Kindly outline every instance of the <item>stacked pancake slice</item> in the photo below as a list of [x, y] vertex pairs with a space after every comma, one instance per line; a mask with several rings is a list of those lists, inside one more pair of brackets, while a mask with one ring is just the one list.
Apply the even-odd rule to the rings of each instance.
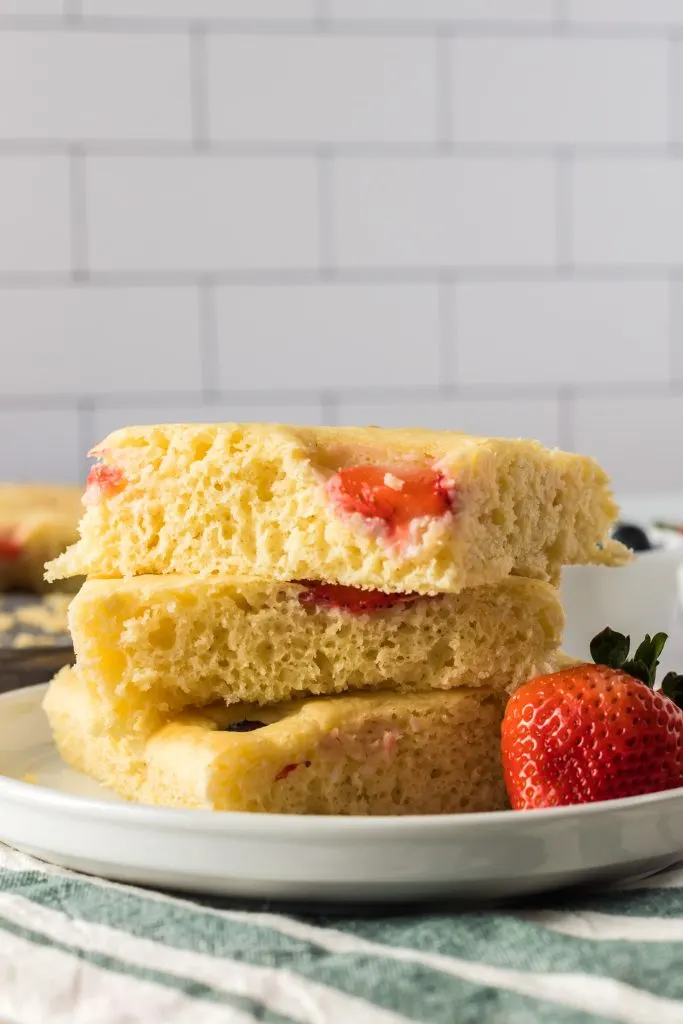
[[171, 806], [313, 814], [402, 814], [496, 810], [506, 805], [499, 758], [499, 729], [507, 695], [526, 679], [556, 665], [564, 620], [556, 586], [563, 563], [619, 564], [627, 554], [608, 534], [617, 513], [605, 474], [593, 460], [544, 448], [535, 442], [478, 438], [456, 433], [229, 424], [133, 427], [113, 434], [97, 450], [100, 461], [90, 473], [79, 541], [48, 567], [49, 578], [88, 576], [69, 612], [77, 665], [57, 675], [44, 702], [59, 749], [69, 763], [130, 799]]
[[[43, 579], [45, 562], [56, 557], [68, 545], [77, 540], [77, 526], [81, 509], [79, 488], [68, 486], [0, 483], [0, 592], [15, 590], [41, 593], [50, 588]], [[66, 585], [60, 580], [59, 589], [76, 589], [79, 580], [67, 580]]]

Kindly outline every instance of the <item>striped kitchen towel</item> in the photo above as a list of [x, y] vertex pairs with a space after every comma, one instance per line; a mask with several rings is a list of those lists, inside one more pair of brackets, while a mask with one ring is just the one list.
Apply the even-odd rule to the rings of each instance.
[[403, 909], [329, 917], [284, 913], [275, 908], [246, 909], [206, 898], [181, 898], [109, 882], [53, 867], [0, 846], [0, 1024], [250, 1024], [408, 1024], [584, 1024], [616, 1020], [628, 1024], [683, 1024], [683, 867], [597, 895], [551, 898], [524, 908], [465, 912]]

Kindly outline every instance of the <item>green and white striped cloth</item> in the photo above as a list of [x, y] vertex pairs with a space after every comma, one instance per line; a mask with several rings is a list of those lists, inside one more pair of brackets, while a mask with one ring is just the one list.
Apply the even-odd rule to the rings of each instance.
[[595, 896], [547, 898], [542, 903], [504, 911], [417, 911], [408, 907], [380, 914], [352, 913], [337, 918], [284, 913], [275, 908], [241, 909], [224, 900], [182, 898], [112, 883], [51, 867], [0, 845], [0, 1023], [5, 1024], [245, 1024], [256, 1021], [277, 1024], [523, 1024], [585, 1024], [612, 1020], [634, 1024], [683, 1024], [683, 867]]

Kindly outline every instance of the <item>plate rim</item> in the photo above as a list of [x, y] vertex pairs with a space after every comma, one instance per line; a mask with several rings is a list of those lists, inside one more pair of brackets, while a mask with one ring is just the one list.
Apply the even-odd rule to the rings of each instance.
[[[64, 793], [41, 784], [0, 775], [0, 797], [27, 805], [34, 810], [47, 804], [54, 809], [100, 821], [105, 817], [112, 825], [153, 828], [160, 831], [184, 831], [220, 834], [229, 831], [234, 837], [255, 835], [299, 838], [313, 827], [322, 839], [326, 836], [338, 838], [340, 830], [350, 838], [358, 834], [405, 839], [427, 832], [435, 836], [456, 831], [466, 833], [484, 827], [514, 829], [520, 827], [520, 814], [530, 827], [598, 816], [608, 812], [634, 814], [649, 806], [677, 802], [683, 798], [683, 787], [652, 793], [584, 804], [519, 811], [511, 810], [449, 814], [387, 816], [377, 815], [304, 815], [162, 807], [128, 802], [110, 802], [93, 797]], [[50, 683], [39, 683], [0, 694], [0, 704], [29, 699], [41, 710], [42, 698]]]

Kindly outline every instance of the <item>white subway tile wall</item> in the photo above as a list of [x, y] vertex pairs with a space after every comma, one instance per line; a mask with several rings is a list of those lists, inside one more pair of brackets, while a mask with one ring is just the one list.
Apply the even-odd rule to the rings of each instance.
[[431, 426], [538, 439], [600, 456], [621, 492], [683, 488], [683, 20], [680, 0], [21, 0], [0, 2], [0, 478], [80, 480], [88, 448], [114, 428], [133, 422], [228, 419]]
[[337, 284], [291, 285], [220, 287], [216, 293], [216, 330], [218, 345], [218, 387], [228, 390], [303, 390], [432, 387], [437, 393], [440, 383], [440, 327], [439, 290], [435, 284], [407, 284], [398, 289], [392, 285]]
[[436, 132], [437, 106], [437, 80], [434, 71], [434, 40], [427, 38], [306, 35], [212, 35], [208, 41], [209, 122], [211, 139], [230, 141], [286, 142], [316, 144], [433, 142]]
[[451, 103], [453, 139], [464, 142], [527, 143], [570, 145], [574, 144], [667, 143], [667, 40], [544, 38], [501, 38], [455, 38], [452, 42], [452, 92]]
[[175, 154], [138, 157], [89, 156], [86, 160], [85, 207], [88, 219], [88, 251], [92, 270], [154, 274], [182, 272], [189, 276], [231, 270], [310, 268], [318, 263], [318, 214], [316, 168], [313, 158], [265, 158]]
[[[8, 154], [0, 146], [0, 274], [24, 274], [52, 272], [67, 273], [71, 266], [72, 227], [71, 214], [70, 164], [67, 156], [49, 154], [37, 156], [18, 153]], [[6, 356], [11, 353], [11, 333], [16, 325], [2, 323], [3, 346], [7, 346]], [[39, 295], [34, 293], [35, 301], [39, 301]], [[63, 339], [55, 338], [58, 345]]]
[[683, 432], [683, 401], [679, 396], [654, 391], [641, 394], [636, 393], [626, 396], [578, 397], [575, 410], [575, 440], [581, 450], [594, 455], [610, 468], [616, 487], [623, 491], [649, 490], [659, 491], [671, 484], [671, 474], [668, 478], [662, 474], [662, 465], [671, 467], [671, 473], [676, 481], [676, 462], [680, 460], [679, 448]]
[[675, 267], [683, 262], [683, 161], [680, 153], [644, 156], [627, 161], [613, 158], [579, 158], [574, 163], [572, 216], [574, 233], [573, 258], [578, 266], [610, 267], [616, 265], [647, 268]]
[[46, 138], [64, 140], [181, 140], [187, 138], [190, 128], [189, 47], [186, 40], [177, 35], [153, 36], [125, 33], [33, 31], [0, 32], [0, 93], [5, 99], [0, 108], [0, 139], [25, 140]]
[[330, 176], [332, 203], [332, 242], [339, 269], [372, 268], [463, 269], [481, 267], [499, 268], [550, 267], [556, 260], [556, 174], [553, 162], [536, 156], [527, 158], [428, 155], [418, 157], [338, 158]]
[[[202, 383], [199, 326], [199, 301], [193, 290], [156, 287], [111, 288], [83, 285], [43, 288], [38, 295], [33, 288], [0, 288], [0, 323], [11, 326], [12, 355], [0, 373], [0, 395], [91, 396], [158, 392], [201, 391]], [[62, 338], [63, 343], [55, 343], [55, 336]]]
[[[665, 383], [669, 378], [670, 325], [668, 284], [660, 281], [566, 281], [516, 282], [516, 283], [469, 282], [452, 288], [454, 311], [454, 378], [464, 384], [535, 385], [551, 386], [559, 380], [568, 385], [614, 384], [644, 381]], [[514, 325], [514, 333], [500, 329], [503, 324]]]
[[2, 441], [3, 468], [7, 450], [11, 448], [10, 472], [3, 475], [3, 479], [10, 478], [19, 482], [32, 482], [39, 480], [48, 483], [72, 482], [78, 479], [83, 470], [83, 460], [80, 455], [81, 431], [79, 410], [75, 408], [65, 409], [60, 408], [26, 409], [0, 408], [0, 437]]

